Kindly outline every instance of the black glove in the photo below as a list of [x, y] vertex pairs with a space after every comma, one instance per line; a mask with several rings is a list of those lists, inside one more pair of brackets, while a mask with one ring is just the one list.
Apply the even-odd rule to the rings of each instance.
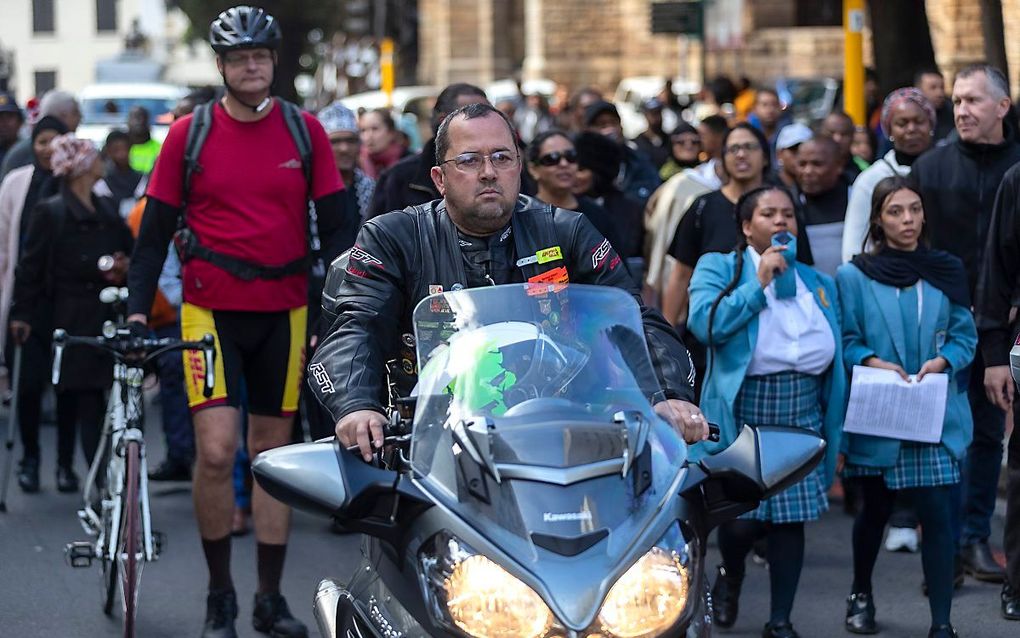
[[150, 334], [150, 331], [145, 323], [138, 321], [129, 321], [123, 326], [127, 331], [129, 340], [143, 340], [149, 338]]

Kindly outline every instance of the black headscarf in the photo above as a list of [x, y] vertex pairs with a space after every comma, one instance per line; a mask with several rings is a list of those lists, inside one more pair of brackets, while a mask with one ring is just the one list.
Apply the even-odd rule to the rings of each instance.
[[[692, 168], [700, 164], [700, 160], [696, 155], [693, 160], [687, 161], [680, 160], [675, 154], [671, 139], [670, 150], [670, 156], [673, 162], [681, 168]], [[684, 121], [680, 121], [670, 135], [671, 137], [686, 133], [691, 134], [698, 135], [700, 140], [700, 133], [695, 127]]]
[[886, 285], [903, 288], [916, 284], [919, 279], [923, 279], [944, 293], [952, 303], [970, 308], [970, 297], [967, 275], [962, 262], [959, 258], [945, 251], [930, 249], [920, 246], [914, 251], [902, 251], [885, 246], [875, 254], [859, 254], [853, 258], [852, 263], [868, 277]]
[[[28, 215], [39, 201], [56, 194], [59, 189], [59, 180], [53, 175], [51, 170], [43, 168], [33, 150], [33, 161], [34, 169], [22, 211], [21, 220], [21, 227], [23, 231], [27, 226]], [[68, 132], [67, 126], [54, 116], [44, 116], [34, 126], [31, 133], [31, 140], [34, 146], [35, 139], [44, 131], [52, 130], [61, 135]]]

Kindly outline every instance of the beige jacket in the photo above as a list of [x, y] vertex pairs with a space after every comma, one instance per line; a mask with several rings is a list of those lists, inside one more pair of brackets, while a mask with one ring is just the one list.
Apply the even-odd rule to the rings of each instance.
[[13, 296], [14, 275], [18, 257], [21, 218], [25, 201], [34, 171], [34, 166], [30, 165], [11, 170], [0, 184], [0, 363], [8, 334], [7, 324]]

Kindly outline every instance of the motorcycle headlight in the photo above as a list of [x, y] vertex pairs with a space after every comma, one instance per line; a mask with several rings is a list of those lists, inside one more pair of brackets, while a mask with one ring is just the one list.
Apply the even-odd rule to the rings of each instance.
[[420, 559], [426, 581], [426, 587], [433, 604], [433, 613], [442, 624], [454, 627], [469, 636], [477, 638], [540, 638], [548, 634], [554, 623], [554, 616], [540, 596], [525, 584], [494, 562], [448, 534], [440, 534], [437, 538], [432, 552], [426, 551], [421, 554]]
[[639, 559], [612, 587], [603, 604], [598, 617], [603, 631], [617, 638], [643, 638], [659, 635], [677, 623], [686, 606], [691, 586], [688, 552], [668, 548], [669, 542], [666, 547], [656, 546]]

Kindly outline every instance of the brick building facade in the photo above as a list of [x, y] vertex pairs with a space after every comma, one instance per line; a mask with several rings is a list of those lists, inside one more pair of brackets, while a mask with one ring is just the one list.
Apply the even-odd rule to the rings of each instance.
[[[690, 38], [650, 34], [648, 0], [419, 0], [421, 57], [418, 74], [422, 83], [442, 85], [454, 81], [488, 82], [522, 72], [525, 77], [546, 77], [571, 87], [594, 85], [610, 91], [622, 77], [645, 75], [674, 76], [697, 80], [701, 72], [701, 42]], [[745, 75], [764, 82], [779, 76], [843, 76], [841, 0], [713, 0], [720, 8], [714, 18], [735, 33], [734, 39], [721, 43], [710, 33], [705, 68], [709, 76], [718, 74]], [[938, 64], [949, 77], [963, 65], [984, 59], [979, 0], [927, 0], [926, 5]], [[1008, 57], [1014, 93], [1020, 91], [1020, 0], [1002, 0]], [[870, 30], [865, 31], [865, 64], [871, 64]]]

